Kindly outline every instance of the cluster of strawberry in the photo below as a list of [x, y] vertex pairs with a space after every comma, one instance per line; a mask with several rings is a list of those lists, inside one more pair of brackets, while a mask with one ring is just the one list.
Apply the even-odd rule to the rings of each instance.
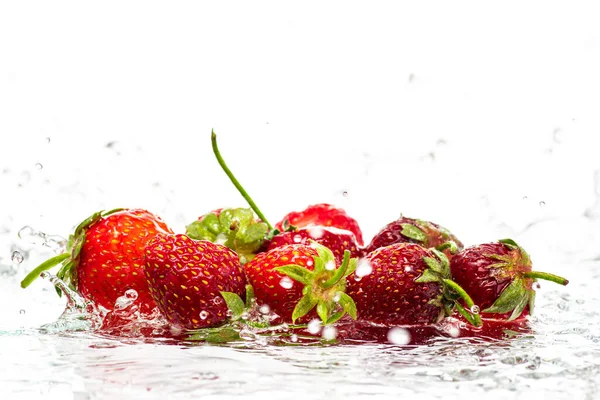
[[[365, 246], [358, 222], [341, 209], [329, 204], [311, 205], [304, 210], [287, 214], [273, 228], [250, 199], [251, 208], [229, 208], [212, 211], [188, 225], [185, 234], [175, 234], [161, 218], [145, 210], [123, 209], [95, 213], [79, 225], [69, 239], [68, 251], [45, 262], [29, 274], [21, 284], [26, 288], [42, 271], [61, 265], [57, 276], [87, 299], [109, 310], [113, 310], [116, 300], [131, 288], [137, 291], [139, 311], [150, 315], [158, 309], [171, 326], [188, 331], [222, 326], [250, 307], [267, 308], [271, 324], [305, 324], [316, 319], [323, 325], [341, 324], [345, 326], [422, 327], [438, 324], [447, 318], [452, 318], [484, 333], [487, 326], [522, 322], [533, 309], [534, 281], [544, 279], [565, 285], [569, 281], [556, 275], [533, 271], [529, 255], [511, 239], [464, 248], [459, 239], [438, 224], [422, 220], [402, 217], [388, 224]], [[213, 149], [221, 161], [213, 134]]]

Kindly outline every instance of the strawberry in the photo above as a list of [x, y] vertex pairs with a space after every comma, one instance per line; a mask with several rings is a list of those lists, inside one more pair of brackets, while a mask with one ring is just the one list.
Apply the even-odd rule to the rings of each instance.
[[332, 227], [349, 231], [353, 233], [359, 246], [363, 246], [363, 235], [357, 221], [351, 217], [342, 209], [326, 203], [322, 203], [308, 206], [305, 210], [296, 212], [291, 212], [284, 216], [281, 221], [274, 225], [277, 230], [282, 231], [287, 231], [289, 226], [293, 226], [297, 228], [316, 226]]
[[225, 246], [207, 241], [193, 239], [183, 234], [158, 234], [146, 247], [144, 273], [150, 292], [163, 316], [173, 325], [185, 329], [196, 329], [219, 325], [227, 320], [227, 305], [221, 292], [228, 292], [243, 296], [245, 292], [245, 277], [237, 254]]
[[109, 310], [113, 310], [115, 301], [129, 289], [137, 290], [139, 308], [143, 312], [149, 312], [156, 307], [150, 294], [143, 274], [144, 250], [147, 243], [159, 233], [172, 233], [171, 229], [158, 217], [145, 210], [137, 209], [118, 209], [113, 211], [95, 213], [81, 223], [70, 237], [67, 251], [44, 262], [30, 273], [21, 284], [25, 288], [44, 271], [62, 263], [57, 276], [87, 299]]
[[186, 234], [193, 239], [202, 240], [206, 240], [217, 243], [222, 244], [236, 252], [240, 258], [240, 262], [245, 263], [253, 258], [262, 246], [269, 230], [267, 224], [257, 219], [251, 209], [245, 208], [225, 209], [219, 209], [204, 215], [186, 227]]
[[448, 258], [441, 252], [435, 249], [427, 249], [414, 243], [397, 243], [389, 246], [378, 248], [359, 261], [354, 276], [348, 279], [348, 294], [355, 300], [359, 320], [388, 325], [422, 325], [437, 323], [445, 316], [451, 314], [452, 308], [456, 305], [459, 311], [474, 325], [481, 325], [478, 316], [471, 314], [457, 302], [456, 298], [463, 297], [468, 305], [472, 305], [468, 295], [457, 285], [449, 279], [450, 274]]
[[509, 321], [514, 320], [528, 312], [532, 313], [535, 296], [533, 284], [538, 278], [547, 280], [564, 285], [568, 284], [568, 280], [558, 276], [542, 272], [532, 271], [532, 265], [530, 255], [512, 239], [505, 239], [497, 242], [477, 245], [465, 249], [454, 256], [451, 262], [451, 273], [454, 281], [463, 287], [471, 295], [474, 302], [480, 308], [482, 317], [505, 319]]
[[[296, 244], [285, 245], [259, 254], [251, 261], [243, 266], [249, 282], [254, 288], [255, 298], [258, 305], [268, 305], [271, 311], [280, 317], [274, 321], [283, 322], [308, 321], [318, 315], [324, 323], [333, 323], [347, 313], [355, 318], [355, 308], [353, 300], [345, 294], [346, 278], [355, 269], [357, 259], [350, 259], [350, 252], [346, 251], [342, 262], [337, 269], [334, 254], [325, 247], [313, 242], [312, 245]], [[316, 306], [316, 315], [313, 310]]]
[[[388, 224], [375, 235], [366, 249], [367, 254], [379, 248], [398, 243], [415, 243], [427, 248], [440, 246], [447, 242], [453, 241], [459, 251], [463, 248], [463, 244], [451, 232], [439, 225], [431, 222], [401, 216], [399, 219]], [[447, 250], [444, 252], [448, 258], [452, 259], [452, 252]]]
[[363, 254], [359, 248], [353, 233], [349, 231], [329, 227], [314, 226], [291, 231], [282, 232], [273, 236], [268, 245], [267, 250], [271, 250], [275, 248], [290, 244], [309, 244], [313, 240], [330, 249], [333, 253], [338, 264], [342, 262], [345, 250], [350, 250], [350, 257], [359, 257]]

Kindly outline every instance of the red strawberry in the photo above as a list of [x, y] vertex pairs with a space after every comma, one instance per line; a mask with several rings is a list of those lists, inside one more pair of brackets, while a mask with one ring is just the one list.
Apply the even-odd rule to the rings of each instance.
[[[341, 265], [337, 269], [333, 253], [324, 246], [317, 244], [311, 246], [300, 244], [293, 244], [275, 248], [265, 253], [260, 253], [251, 261], [245, 264], [244, 268], [249, 282], [254, 288], [255, 298], [258, 305], [268, 305], [271, 311], [280, 317], [274, 322], [294, 322], [299, 319], [305, 322], [313, 318], [317, 315], [326, 323], [332, 323], [342, 317], [345, 312], [355, 317], [355, 306], [351, 298], [345, 294], [346, 276], [352, 272], [356, 265], [356, 259], [350, 260], [348, 250]], [[316, 306], [316, 313], [310, 313]]]
[[309, 244], [313, 240], [330, 249], [333, 253], [338, 264], [342, 262], [345, 250], [350, 250], [350, 257], [360, 257], [362, 252], [358, 247], [354, 234], [352, 232], [329, 227], [313, 226], [306, 228], [300, 229], [293, 231], [282, 232], [274, 236], [268, 244], [267, 250], [271, 250], [275, 248], [290, 244]]
[[533, 309], [535, 293], [532, 287], [535, 279], [545, 279], [564, 285], [569, 282], [564, 278], [547, 273], [532, 271], [531, 259], [524, 249], [511, 239], [506, 239], [493, 243], [483, 244], [467, 248], [454, 256], [451, 262], [451, 273], [454, 281], [460, 285], [471, 295], [473, 300], [481, 310], [482, 317], [506, 319], [510, 321], [520, 317], [529, 308], [529, 314]]
[[219, 209], [202, 216], [197, 220], [186, 227], [186, 234], [194, 239], [201, 240], [206, 240], [224, 245], [233, 250], [238, 254], [242, 263], [245, 263], [253, 258], [263, 245], [269, 229], [267, 224], [257, 219], [251, 209], [245, 208], [238, 208], [234, 209], [228, 208], [226, 209]]
[[297, 212], [290, 212], [280, 220], [274, 227], [280, 231], [286, 231], [290, 225], [299, 228], [314, 226], [321, 226], [338, 228], [352, 232], [356, 238], [356, 242], [361, 246], [364, 244], [362, 232], [356, 220], [351, 217], [342, 209], [329, 204], [322, 203], [309, 206], [305, 210]]
[[[430, 222], [401, 216], [399, 219], [388, 224], [378, 233], [374, 236], [369, 245], [367, 246], [366, 251], [368, 253], [382, 247], [397, 243], [414, 243], [419, 244], [426, 248], [437, 247], [447, 242], [453, 241], [459, 251], [463, 248], [463, 244], [451, 233], [446, 229], [437, 224]], [[452, 257], [451, 252], [445, 251], [446, 256]]]
[[138, 209], [120, 209], [106, 212], [97, 212], [81, 223], [70, 237], [68, 251], [48, 260], [33, 271], [22, 281], [22, 286], [26, 288], [42, 271], [63, 264], [57, 276], [76, 290], [85, 298], [109, 310], [113, 309], [116, 300], [129, 289], [136, 289], [141, 312], [148, 312], [156, 307], [150, 294], [143, 274], [144, 250], [147, 243], [159, 233], [172, 233], [171, 229], [158, 217], [147, 211]]
[[355, 300], [359, 319], [374, 323], [390, 325], [422, 325], [437, 323], [445, 316], [450, 314], [454, 305], [458, 305], [459, 311], [475, 325], [480, 325], [478, 317], [470, 314], [461, 306], [456, 303], [456, 298], [463, 297], [470, 303], [464, 291], [449, 279], [450, 274], [448, 260], [442, 252], [434, 249], [426, 249], [419, 245], [411, 243], [399, 243], [377, 249], [358, 262], [355, 274], [348, 279], [348, 294]]
[[145, 252], [145, 275], [150, 292], [161, 312], [172, 325], [187, 329], [196, 329], [218, 325], [226, 321], [228, 308], [221, 292], [231, 292], [243, 297], [245, 290], [245, 279], [242, 268], [236, 253], [224, 246], [207, 241], [199, 241], [180, 234], [175, 235], [159, 234], [147, 246]]

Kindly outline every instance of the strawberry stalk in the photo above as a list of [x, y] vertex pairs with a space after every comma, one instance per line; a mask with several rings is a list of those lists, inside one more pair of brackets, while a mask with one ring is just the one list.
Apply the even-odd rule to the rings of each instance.
[[533, 271], [529, 271], [531, 272], [526, 272], [522, 274], [524, 277], [534, 279], [541, 279], [557, 283], [557, 284], [566, 285], [570, 282], [568, 280], [562, 277], [552, 274], [543, 272]]
[[71, 257], [71, 253], [62, 253], [45, 261], [29, 273], [21, 282], [21, 287], [26, 288], [35, 280], [39, 277], [41, 273], [50, 269], [61, 263]]
[[[450, 279], [442, 279], [442, 282], [450, 288], [461, 298], [462, 298], [469, 309], [471, 309], [475, 305], [472, 299], [462, 287], [455, 282]], [[482, 323], [481, 317], [477, 314], [467, 311], [459, 302], [455, 301], [455, 305], [460, 314], [475, 327], [480, 327]]]
[[274, 228], [272, 226], [268, 221], [253, 200], [246, 191], [236, 178], [228, 167], [220, 153], [217, 143], [217, 138], [216, 134], [213, 129], [211, 133], [211, 140], [213, 152], [216, 157], [219, 164], [230, 180], [242, 196], [247, 202], [260, 219], [267, 225], [270, 231]]

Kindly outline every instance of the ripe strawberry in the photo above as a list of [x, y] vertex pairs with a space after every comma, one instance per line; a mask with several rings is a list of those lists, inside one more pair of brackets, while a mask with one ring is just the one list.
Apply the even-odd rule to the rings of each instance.
[[[355, 318], [355, 308], [353, 300], [345, 294], [346, 276], [354, 271], [356, 264], [356, 259], [350, 259], [349, 251], [345, 252], [344, 260], [337, 269], [333, 253], [324, 246], [314, 243], [313, 245], [293, 244], [275, 248], [265, 253], [260, 253], [251, 261], [244, 265], [244, 269], [249, 282], [253, 286], [256, 301], [258, 305], [268, 305], [271, 311], [279, 316], [274, 322], [294, 322], [299, 319], [305, 322], [318, 315], [324, 323], [333, 323], [343, 316], [346, 312]], [[316, 314], [311, 312], [316, 306]]]
[[263, 245], [269, 229], [267, 224], [257, 219], [251, 209], [245, 208], [238, 208], [234, 209], [229, 208], [225, 209], [219, 209], [202, 216], [197, 220], [186, 227], [186, 234], [194, 239], [201, 240], [207, 240], [216, 243], [222, 244], [236, 252], [240, 258], [240, 262], [245, 263], [253, 258]]
[[[455, 243], [458, 250], [462, 250], [463, 244], [451, 232], [437, 224], [422, 220], [401, 216], [399, 219], [388, 224], [378, 233], [374, 236], [367, 248], [365, 252], [369, 253], [379, 248], [398, 243], [414, 243], [419, 244], [426, 248], [437, 247], [447, 242], [451, 241]], [[452, 258], [452, 253], [449, 251], [444, 251], [447, 257]]]
[[151, 297], [143, 274], [144, 248], [153, 237], [160, 233], [172, 233], [171, 229], [158, 217], [147, 211], [139, 209], [119, 209], [106, 212], [97, 212], [82, 222], [70, 237], [67, 252], [51, 258], [32, 271], [22, 282], [22, 287], [26, 287], [44, 271], [62, 263], [57, 276], [87, 299], [109, 310], [113, 309], [116, 300], [129, 289], [137, 290], [140, 311], [148, 312], [157, 307]]
[[309, 244], [313, 240], [330, 249], [333, 253], [338, 264], [342, 262], [345, 250], [350, 251], [350, 257], [360, 257], [363, 253], [358, 247], [354, 234], [349, 231], [328, 227], [313, 226], [291, 231], [282, 232], [272, 237], [268, 245], [267, 250], [271, 250], [278, 247], [291, 244]]
[[332, 227], [349, 231], [354, 234], [357, 243], [361, 246], [364, 244], [362, 232], [356, 220], [351, 217], [342, 209], [329, 204], [322, 203], [308, 206], [305, 210], [297, 212], [291, 212], [284, 216], [281, 221], [274, 226], [280, 231], [286, 231], [290, 225], [299, 228], [314, 226]]
[[470, 247], [456, 254], [451, 261], [451, 272], [453, 279], [467, 291], [481, 310], [482, 317], [513, 320], [519, 317], [525, 312], [532, 313], [535, 296], [535, 292], [532, 287], [537, 278], [555, 282], [564, 285], [568, 284], [568, 280], [558, 276], [541, 272], [532, 271], [531, 259], [524, 249], [511, 239], [505, 239], [494, 243], [488, 243]]
[[377, 249], [358, 262], [354, 276], [348, 278], [348, 294], [355, 300], [359, 319], [374, 323], [390, 325], [420, 325], [437, 323], [445, 316], [451, 314], [452, 308], [456, 305], [459, 311], [474, 325], [480, 325], [479, 318], [471, 314], [455, 300], [462, 296], [468, 305], [473, 305], [467, 294], [460, 287], [450, 280], [449, 262], [443, 253], [434, 249], [426, 249], [419, 245], [411, 243], [397, 243]]
[[242, 268], [236, 253], [224, 246], [203, 240], [195, 240], [185, 235], [159, 234], [146, 246], [144, 272], [150, 292], [163, 316], [173, 325], [187, 329], [196, 329], [218, 325], [227, 319], [227, 306], [221, 292], [230, 292], [242, 296], [245, 292], [245, 279]]

